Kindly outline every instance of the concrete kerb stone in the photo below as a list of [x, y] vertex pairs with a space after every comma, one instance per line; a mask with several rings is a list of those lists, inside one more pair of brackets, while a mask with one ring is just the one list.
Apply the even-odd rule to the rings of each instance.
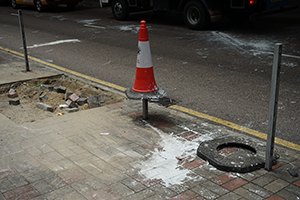
[[43, 103], [39, 102], [37, 102], [36, 104], [36, 108], [37, 107], [45, 111], [48, 111], [53, 112], [54, 108], [53, 110], [53, 107]]

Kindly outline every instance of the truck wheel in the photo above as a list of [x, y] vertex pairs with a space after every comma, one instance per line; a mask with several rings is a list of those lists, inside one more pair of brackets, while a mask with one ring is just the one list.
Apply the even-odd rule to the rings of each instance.
[[45, 9], [40, 0], [35, 0], [35, 6], [37, 11], [40, 12], [44, 11], [44, 9]]
[[129, 9], [128, 5], [127, 5], [125, 0], [114, 0], [112, 4], [112, 11], [114, 16], [116, 20], [120, 20], [123, 21], [127, 19], [129, 14]]
[[11, 5], [13, 9], [18, 9], [20, 7], [17, 3], [16, 0], [11, 0]]
[[190, 1], [185, 5], [183, 15], [184, 13], [184, 19], [185, 23], [190, 29], [197, 30], [206, 28], [209, 24], [209, 20], [207, 11], [206, 10], [203, 5], [200, 2], [193, 0], [191, 1]]

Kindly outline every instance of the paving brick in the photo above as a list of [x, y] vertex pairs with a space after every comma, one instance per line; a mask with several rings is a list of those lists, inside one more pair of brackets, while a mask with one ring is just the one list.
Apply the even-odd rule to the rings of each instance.
[[248, 182], [240, 178], [235, 178], [237, 179], [234, 179], [230, 181], [223, 184], [222, 187], [223, 187], [231, 191], [232, 191], [248, 183]]
[[169, 199], [172, 200], [189, 200], [194, 198], [198, 196], [199, 195], [194, 192], [190, 190], [188, 190], [172, 198]]
[[223, 187], [216, 184], [210, 181], [205, 181], [205, 182], [201, 184], [204, 187], [221, 196], [226, 194], [230, 192], [230, 191], [224, 188]]
[[270, 173], [266, 173], [268, 174], [264, 174], [264, 175], [257, 178], [252, 181], [254, 183], [257, 185], [261, 186], [262, 187], [263, 187], [269, 184], [277, 179], [277, 177]]
[[240, 200], [241, 198], [241, 196], [232, 192], [230, 192], [224, 195], [217, 199], [220, 200]]
[[299, 187], [300, 187], [300, 178], [299, 180], [294, 182], [293, 184]]
[[42, 180], [40, 180], [31, 184], [40, 194], [45, 194], [50, 192], [54, 190], [52, 188], [46, 181]]
[[28, 184], [28, 183], [23, 177], [19, 175], [14, 175], [16, 176], [11, 176], [7, 178], [9, 181], [15, 188], [23, 186]]
[[156, 194], [162, 198], [162, 200], [168, 199], [177, 195], [177, 193], [176, 193], [170, 189], [166, 187], [159, 184], [152, 186], [150, 189], [156, 193]]
[[280, 197], [277, 195], [273, 195], [268, 198], [264, 200], [285, 200], [285, 199]]
[[272, 166], [272, 170], [274, 170], [282, 166], [283, 165], [277, 162], [276, 164]]
[[80, 97], [75, 93], [74, 93], [69, 96], [68, 97], [71, 101], [76, 102]]
[[0, 182], [0, 192], [3, 193], [11, 190], [14, 189], [13, 185], [6, 179], [1, 179]]
[[195, 159], [189, 162], [184, 164], [183, 167], [190, 170], [194, 169], [200, 166], [205, 164], [206, 162], [203, 160], [197, 157]]
[[153, 178], [154, 179], [149, 179], [143, 175], [139, 175], [131, 177], [145, 186], [147, 187], [151, 187], [163, 181], [161, 180], [163, 179], [159, 179]]
[[177, 135], [178, 137], [182, 137], [189, 141], [191, 141], [200, 137], [201, 135], [196, 133], [192, 131], [187, 131], [189, 132], [185, 132]]
[[86, 172], [79, 168], [77, 168], [73, 169], [67, 170], [63, 172], [58, 174], [58, 175], [65, 183], [69, 185], [76, 182], [80, 181], [89, 177], [90, 175]]
[[297, 197], [298, 195], [300, 199], [300, 188], [294, 185], [291, 184], [286, 187], [284, 189], [288, 191], [297, 195]]
[[281, 179], [278, 179], [274, 181], [264, 187], [266, 189], [274, 193], [278, 192], [279, 191], [288, 185], [289, 185], [289, 183]]
[[291, 192], [284, 189], [281, 190], [275, 194], [277, 195], [283, 198], [283, 199], [290, 200], [297, 200], [299, 199], [299, 195], [295, 195], [297, 194], [291, 193]]
[[119, 183], [116, 183], [109, 186], [109, 187], [113, 189], [113, 190], [118, 192], [121, 195], [125, 197], [126, 197], [130, 195], [134, 194], [134, 191], [123, 184]]
[[213, 192], [208, 189], [207, 189], [200, 185], [198, 185], [193, 188], [191, 190], [199, 195], [199, 196], [204, 198], [208, 200], [213, 199], [217, 199], [221, 196]]
[[222, 185], [227, 182], [236, 178], [236, 177], [228, 173], [224, 174], [211, 180], [213, 182], [219, 185]]
[[131, 178], [127, 178], [127, 179], [121, 181], [122, 183], [123, 184], [127, 186], [129, 188], [135, 191], [136, 192], [138, 192], [142, 190], [146, 189], [146, 186], [145, 186], [137, 181]]
[[103, 188], [99, 190], [93, 192], [89, 194], [90, 195], [86, 198], [89, 199], [93, 199], [110, 200], [121, 200], [125, 198], [119, 194], [115, 191], [108, 187], [104, 187], [106, 188]]
[[143, 190], [133, 194], [133, 195], [128, 196], [128, 199], [145, 199], [151, 197], [155, 195], [155, 191], [154, 193], [151, 189], [147, 188]]
[[260, 196], [255, 194], [256, 193], [253, 193], [250, 191], [242, 187], [239, 188], [235, 190], [234, 191], [235, 194], [237, 194], [243, 198], [241, 199], [246, 199], [250, 200], [254, 199], [257, 200], [263, 200], [264, 198]]
[[256, 194], [262, 197], [266, 198], [270, 196], [271, 195], [273, 194], [269, 191], [263, 188], [252, 183], [249, 183], [245, 185], [244, 184], [243, 188], [247, 189], [247, 190]]
[[36, 107], [41, 109], [45, 111], [48, 111], [53, 112], [54, 111], [53, 107], [43, 103], [39, 102], [37, 102], [36, 105]]
[[31, 199], [40, 195], [38, 192], [33, 189], [30, 185], [26, 185], [26, 186], [21, 187], [5, 193], [3, 193], [3, 196], [8, 200], [16, 199], [20, 199], [24, 200]]
[[9, 105], [19, 105], [20, 104], [20, 100], [18, 99], [10, 99], [9, 101]]
[[6, 178], [11, 176], [16, 175], [16, 172], [13, 170], [8, 166], [2, 166], [4, 167], [0, 167], [0, 179]]

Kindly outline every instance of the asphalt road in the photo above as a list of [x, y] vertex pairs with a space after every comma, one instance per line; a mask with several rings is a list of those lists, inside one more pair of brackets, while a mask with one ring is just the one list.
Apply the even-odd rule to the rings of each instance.
[[[149, 34], [155, 78], [158, 85], [166, 91], [169, 98], [173, 99], [179, 105], [262, 132], [267, 133], [269, 106], [274, 43], [283, 43], [283, 54], [280, 81], [279, 103], [276, 136], [277, 137], [300, 145], [300, 135], [299, 130], [300, 118], [300, 9], [256, 19], [242, 25], [237, 26], [230, 23], [226, 19], [213, 25], [209, 30], [201, 31], [193, 31], [186, 28], [179, 13], [169, 13], [163, 16], [157, 16], [151, 12], [132, 14], [127, 22], [115, 21], [109, 7], [101, 8], [96, 4], [83, 3], [73, 11], [68, 11], [66, 7], [60, 7], [39, 13], [32, 8], [22, 8], [28, 52], [30, 55], [75, 71], [128, 88], [133, 86], [135, 73], [139, 25], [141, 20], [146, 20]], [[2, 6], [0, 10], [0, 46], [22, 52], [22, 43], [17, 12], [8, 6]]]

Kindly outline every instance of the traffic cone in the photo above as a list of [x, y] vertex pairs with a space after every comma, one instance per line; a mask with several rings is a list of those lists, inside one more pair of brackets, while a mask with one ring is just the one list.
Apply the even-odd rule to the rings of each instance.
[[136, 69], [136, 73], [134, 85], [133, 84], [132, 90], [136, 92], [143, 93], [147, 93], [154, 92], [158, 89], [154, 76], [152, 60], [149, 42], [148, 33], [146, 25], [146, 21], [142, 20], [141, 23], [139, 33], [138, 51]]

